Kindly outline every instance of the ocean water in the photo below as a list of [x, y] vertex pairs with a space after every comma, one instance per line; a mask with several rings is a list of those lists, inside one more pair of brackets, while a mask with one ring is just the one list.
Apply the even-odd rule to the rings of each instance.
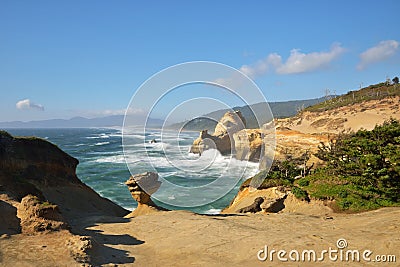
[[[170, 182], [182, 187], [202, 186], [214, 182], [223, 174], [227, 179], [234, 176], [238, 173], [243, 172], [241, 179], [234, 183], [234, 187], [224, 196], [212, 202], [200, 206], [184, 207], [178, 207], [155, 200], [158, 205], [171, 209], [185, 209], [200, 213], [210, 214], [217, 213], [229, 204], [236, 194], [242, 181], [256, 174], [258, 170], [257, 164], [238, 161], [228, 156], [222, 156], [216, 151], [210, 151], [200, 156], [189, 153], [189, 149], [194, 139], [198, 136], [198, 132], [180, 132], [178, 139], [175, 132], [163, 132], [162, 137], [159, 130], [147, 131], [144, 135], [142, 130], [132, 130], [128, 136], [129, 140], [128, 147], [129, 154], [127, 158], [131, 170], [134, 174], [149, 171], [149, 164], [154, 167], [161, 177]], [[136, 207], [136, 203], [132, 198], [127, 187], [124, 183], [131, 175], [125, 160], [122, 143], [122, 133], [121, 129], [97, 128], [76, 128], [72, 129], [6, 129], [10, 134], [17, 136], [35, 136], [43, 138], [57, 145], [63, 150], [80, 161], [77, 170], [78, 177], [102, 196], [108, 198], [127, 209], [132, 210]], [[164, 190], [160, 199], [172, 199], [179, 198], [179, 192], [171, 192]], [[212, 189], [199, 191], [202, 196], [195, 196], [206, 198], [214, 193]], [[158, 143], [150, 143], [154, 138]]]

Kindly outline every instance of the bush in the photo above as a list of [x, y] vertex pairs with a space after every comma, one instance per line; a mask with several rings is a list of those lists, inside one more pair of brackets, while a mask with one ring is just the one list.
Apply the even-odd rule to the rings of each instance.
[[298, 185], [302, 187], [308, 186], [310, 182], [308, 182], [310, 181], [304, 178], [303, 178], [298, 181]]
[[304, 200], [309, 201], [309, 199], [307, 191], [304, 190], [298, 187], [294, 186], [291, 189], [291, 190], [295, 197], [301, 200]]

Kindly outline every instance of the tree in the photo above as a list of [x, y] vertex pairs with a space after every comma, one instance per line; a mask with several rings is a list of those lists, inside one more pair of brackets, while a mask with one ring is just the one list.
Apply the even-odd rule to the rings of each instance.
[[356, 133], [339, 135], [336, 139], [331, 141], [328, 145], [321, 144], [320, 149], [316, 156], [327, 163], [327, 167], [322, 171], [329, 175], [334, 176], [341, 180], [343, 184], [351, 184], [358, 187], [363, 190], [370, 191], [378, 195], [380, 198], [396, 202], [400, 200], [400, 122], [396, 120], [392, 119], [383, 124], [375, 127], [372, 131], [360, 130]]
[[394, 84], [398, 84], [399, 82], [399, 78], [397, 76], [393, 78], [392, 81]]

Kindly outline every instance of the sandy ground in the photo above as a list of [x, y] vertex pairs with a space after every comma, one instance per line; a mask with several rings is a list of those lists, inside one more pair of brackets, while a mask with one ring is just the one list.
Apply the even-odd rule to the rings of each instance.
[[[234, 215], [229, 214], [213, 216], [199, 215], [183, 211], [159, 212], [130, 219], [114, 218], [92, 218], [79, 223], [85, 228], [84, 233], [91, 236], [95, 246], [91, 253], [94, 266], [264, 266], [344, 266], [344, 264], [352, 266], [400, 266], [400, 208], [385, 208], [375, 211], [357, 214], [335, 214], [328, 216], [317, 216], [292, 213], [268, 214]], [[66, 237], [63, 232], [34, 236], [14, 235], [9, 238], [0, 239], [0, 266], [82, 266], [73, 260], [65, 248]], [[339, 238], [345, 238], [349, 246], [342, 251], [358, 249], [362, 252], [367, 249], [374, 251], [370, 259], [378, 255], [396, 255], [398, 263], [357, 262], [353, 263], [333, 262], [326, 257], [324, 262], [281, 262], [275, 256], [273, 261], [267, 260], [263, 262], [257, 259], [257, 253], [267, 245], [269, 249], [289, 251], [293, 249], [300, 251], [314, 249], [319, 255], [322, 250], [331, 248], [336, 249], [336, 243]]]

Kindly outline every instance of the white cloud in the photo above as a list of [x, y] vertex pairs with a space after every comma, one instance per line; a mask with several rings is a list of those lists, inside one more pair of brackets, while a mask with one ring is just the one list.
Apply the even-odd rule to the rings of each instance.
[[383, 61], [389, 58], [395, 54], [399, 46], [399, 42], [398, 42], [394, 40], [384, 40], [386, 41], [382, 41], [377, 45], [368, 49], [362, 53], [360, 55], [360, 62], [357, 67], [357, 69], [361, 70], [366, 68], [368, 65], [382, 61]]
[[22, 110], [31, 110], [35, 109], [37, 110], [44, 111], [44, 107], [42, 105], [33, 103], [30, 99], [23, 99], [25, 100], [18, 101], [16, 104], [16, 108]]
[[274, 64], [276, 68], [276, 72], [280, 74], [290, 74], [310, 72], [322, 69], [327, 67], [330, 63], [341, 55], [345, 50], [345, 49], [338, 44], [334, 44], [331, 49], [327, 52], [314, 52], [307, 54], [301, 53], [299, 49], [295, 49], [291, 50], [290, 56], [285, 63], [282, 63], [280, 56], [276, 54], [274, 55], [270, 55], [271, 64]]
[[314, 52], [306, 54], [299, 51], [299, 49], [295, 49], [291, 50], [290, 55], [287, 60], [283, 63], [282, 56], [276, 53], [271, 53], [264, 59], [260, 60], [253, 64], [247, 65], [243, 65], [239, 70], [251, 78], [254, 79], [265, 74], [270, 70], [275, 70], [276, 73], [281, 74], [291, 74], [311, 72], [326, 68], [331, 62], [339, 57], [346, 50], [339, 44], [334, 44], [328, 52]]

